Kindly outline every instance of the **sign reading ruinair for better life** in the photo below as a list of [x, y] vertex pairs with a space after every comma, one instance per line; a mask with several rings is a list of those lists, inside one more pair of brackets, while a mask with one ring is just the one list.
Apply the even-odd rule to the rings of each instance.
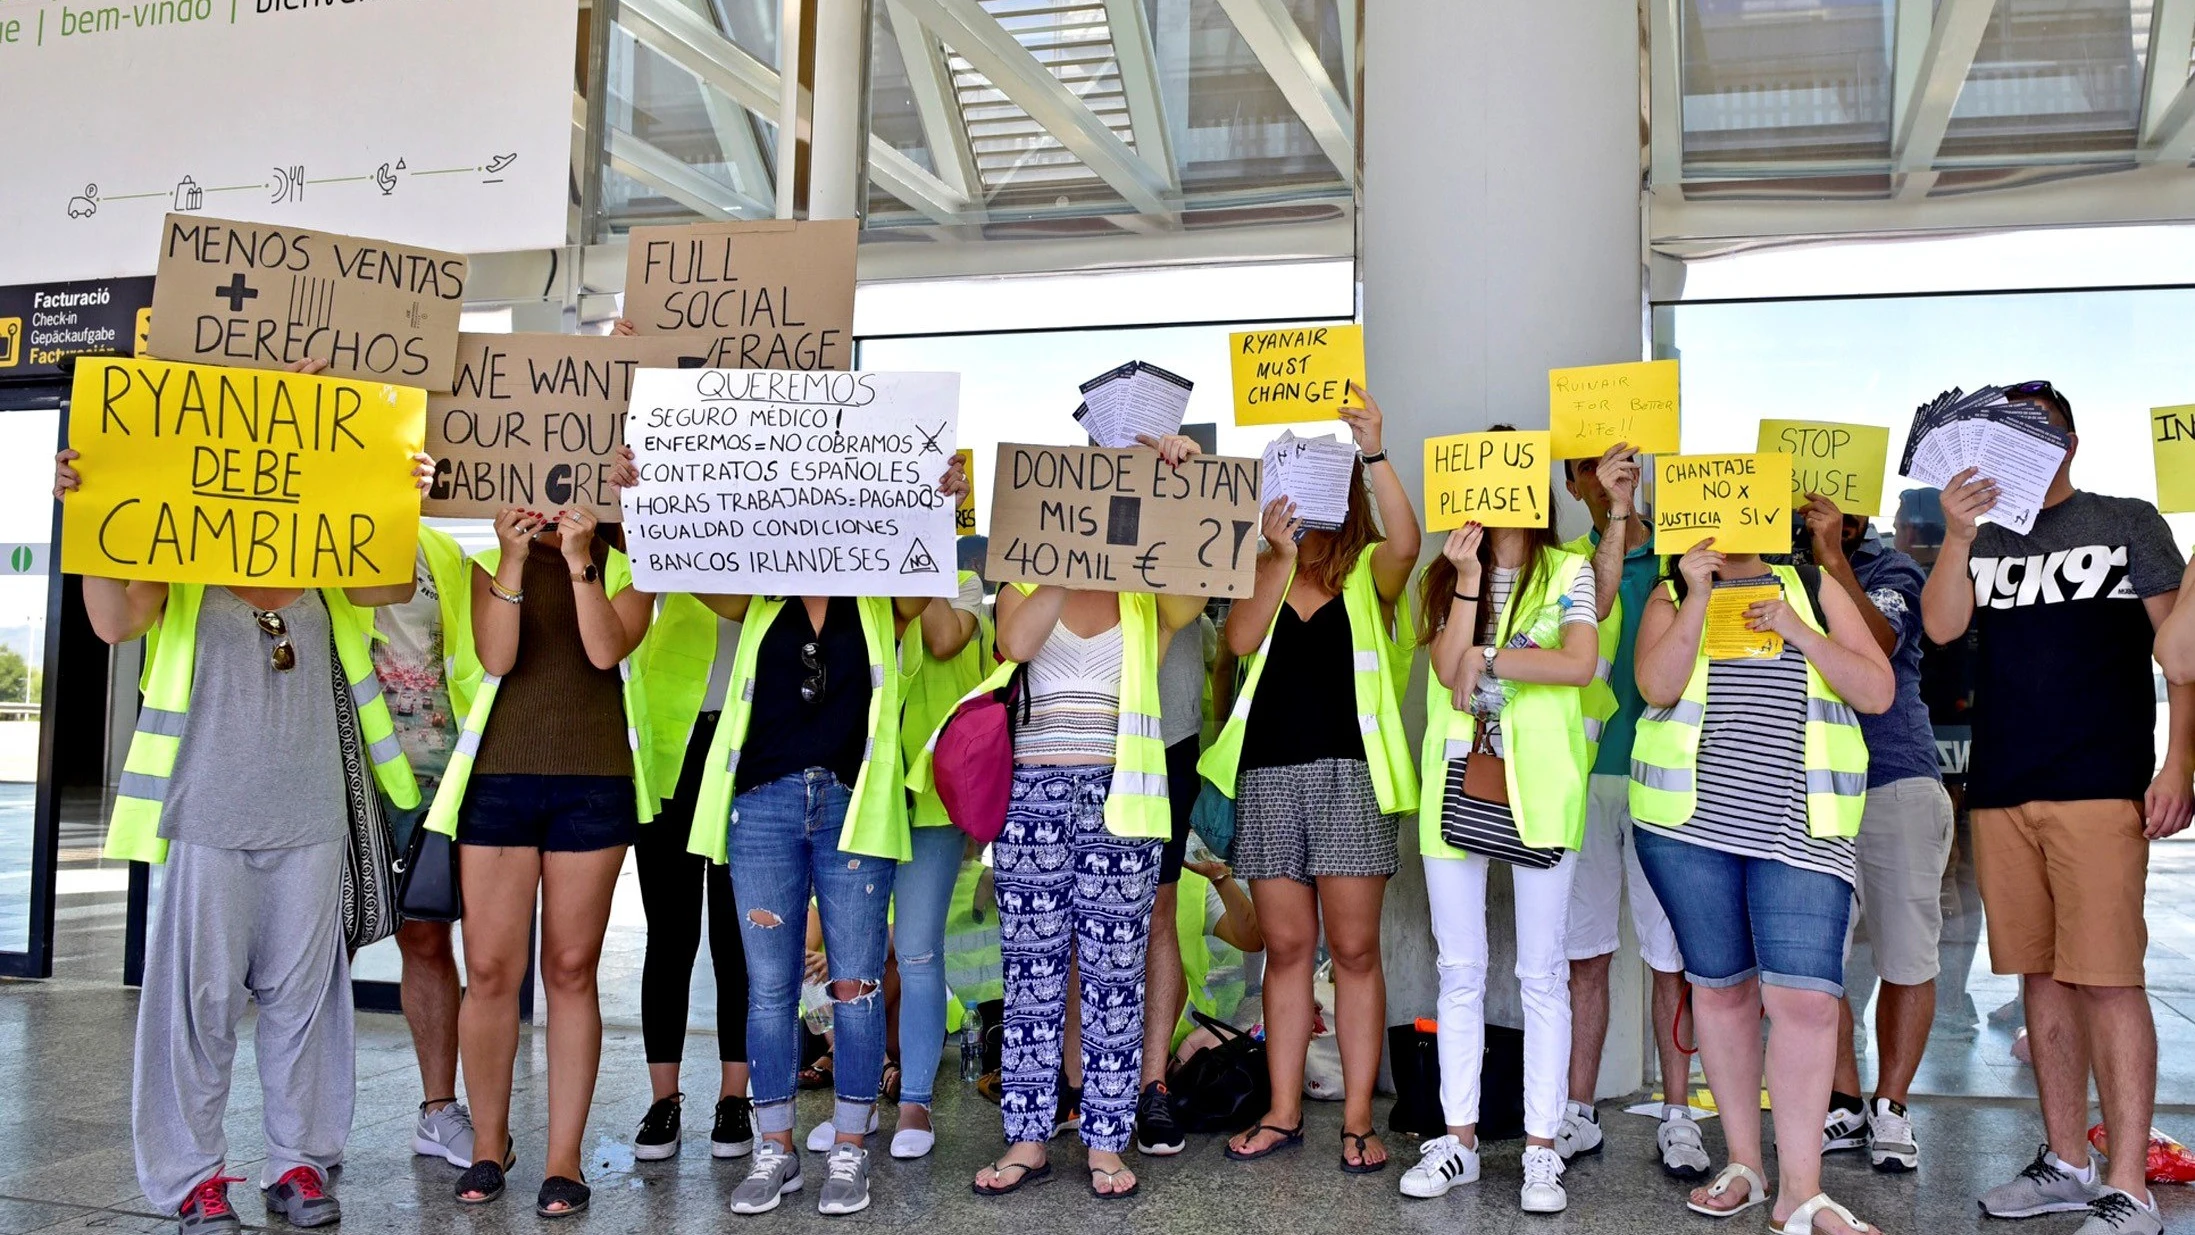
[[1345, 405], [1348, 382], [1363, 383], [1365, 372], [1362, 326], [1351, 324], [1250, 331], [1229, 335], [1236, 425], [1257, 425], [1338, 419], [1338, 409]]
[[1153, 450], [1001, 444], [994, 475], [986, 580], [996, 583], [1024, 582], [1117, 592], [1179, 592], [1239, 598], [1253, 591], [1260, 515], [1260, 461], [1198, 454], [1174, 469]]
[[1647, 455], [1679, 450], [1679, 377], [1677, 360], [1664, 360], [1555, 369], [1549, 370], [1550, 424], [1554, 456], [1559, 459], [1596, 457], [1620, 441]]
[[784, 595], [951, 597], [957, 590], [953, 501], [938, 489], [955, 454], [959, 374], [643, 368], [636, 373], [625, 434], [636, 455], [640, 484], [624, 492], [624, 532], [637, 586], [649, 591]]
[[412, 578], [420, 506], [410, 456], [423, 445], [424, 393], [414, 388], [277, 372], [89, 357], [77, 364], [68, 434], [83, 485], [65, 501], [63, 570], [99, 577], [281, 588], [405, 583]]
[[1817, 494], [1834, 502], [1842, 513], [1869, 516], [1880, 514], [1887, 459], [1889, 429], [1883, 427], [1844, 423], [1766, 420], [1760, 423], [1758, 447], [1762, 453], [1783, 452], [1792, 456], [1794, 506], [1805, 504], [1808, 494]]
[[1789, 554], [1792, 546], [1791, 456], [1779, 453], [1743, 455], [1663, 456], [1655, 460], [1655, 554], [1680, 555], [1712, 535], [1715, 550], [1726, 554]]
[[1425, 441], [1424, 478], [1428, 531], [1446, 531], [1474, 521], [1490, 527], [1543, 527], [1548, 525], [1550, 476], [1549, 433], [1542, 431], [1463, 433]]
[[2169, 513], [2195, 512], [2195, 404], [2152, 408], [2152, 436], [2159, 511]]
[[633, 228], [629, 236], [624, 312], [642, 334], [681, 334], [700, 340], [710, 368], [844, 370], [853, 368], [853, 317], [857, 223], [852, 220], [763, 220]]
[[463, 255], [292, 227], [237, 222], [178, 212], [165, 216], [152, 303], [150, 352], [164, 360], [278, 370], [307, 357], [327, 361], [327, 376], [393, 382], [437, 391], [449, 389], [469, 264]]
[[434, 516], [491, 518], [512, 504], [549, 513], [567, 507], [588, 507], [601, 521], [616, 522], [622, 517], [618, 494], [609, 482], [617, 447], [625, 443], [625, 416], [636, 372], [647, 367], [677, 368], [689, 349], [685, 341], [669, 337], [576, 336], [532, 333], [484, 334], [461, 334], [453, 391], [428, 397], [427, 451], [436, 461], [436, 474], [422, 512]]

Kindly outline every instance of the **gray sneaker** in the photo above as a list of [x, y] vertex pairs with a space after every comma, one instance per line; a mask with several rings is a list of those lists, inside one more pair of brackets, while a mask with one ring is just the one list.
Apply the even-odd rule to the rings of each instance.
[[336, 1199], [325, 1191], [323, 1178], [312, 1167], [300, 1165], [289, 1170], [272, 1186], [262, 1189], [266, 1210], [270, 1216], [278, 1216], [292, 1227], [311, 1228], [336, 1223], [340, 1218], [340, 1207]]
[[1979, 1199], [1979, 1204], [1987, 1216], [2008, 1219], [2022, 1219], [2050, 1213], [2084, 1211], [2110, 1190], [2099, 1183], [2084, 1183], [2073, 1173], [2053, 1164], [2046, 1145], [2039, 1147], [2035, 1158], [2016, 1178], [1985, 1193]]
[[2090, 1215], [2075, 1235], [2163, 1235], [2164, 1228], [2159, 1211], [2142, 1204], [2129, 1194], [2114, 1188], [2107, 1188], [2089, 1206]]
[[242, 1181], [237, 1178], [217, 1174], [196, 1187], [178, 1212], [178, 1235], [233, 1235], [241, 1229], [240, 1221], [227, 1197], [227, 1184]]
[[856, 1213], [867, 1208], [870, 1203], [869, 1184], [869, 1156], [866, 1150], [855, 1144], [843, 1143], [834, 1146], [826, 1159], [827, 1177], [819, 1192], [818, 1212], [829, 1217]]
[[771, 1139], [758, 1139], [749, 1173], [732, 1193], [729, 1208], [735, 1214], [749, 1215], [769, 1212], [778, 1206], [783, 1195], [801, 1190], [804, 1184], [797, 1156]]
[[466, 1105], [452, 1100], [431, 1112], [423, 1102], [415, 1127], [413, 1145], [415, 1155], [441, 1157], [454, 1167], [464, 1169], [471, 1166], [474, 1146], [474, 1131]]

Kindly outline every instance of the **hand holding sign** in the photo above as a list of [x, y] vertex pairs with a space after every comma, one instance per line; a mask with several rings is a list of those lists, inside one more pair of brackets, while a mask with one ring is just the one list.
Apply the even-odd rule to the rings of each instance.
[[1426, 440], [1424, 473], [1428, 531], [1442, 531], [1472, 521], [1486, 526], [1545, 527], [1549, 519], [1549, 433], [1542, 431], [1502, 431], [1453, 435]]
[[1684, 553], [1706, 537], [1713, 537], [1718, 551], [1733, 554], [1777, 554], [1790, 552], [1790, 455], [1772, 453], [1748, 455], [1664, 456], [1656, 460], [1655, 552], [1662, 554]]

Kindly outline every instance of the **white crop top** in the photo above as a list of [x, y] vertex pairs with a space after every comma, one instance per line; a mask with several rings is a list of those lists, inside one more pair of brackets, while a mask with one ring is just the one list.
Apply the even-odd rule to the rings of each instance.
[[1111, 760], [1115, 755], [1123, 664], [1123, 631], [1119, 624], [1086, 639], [1059, 623], [1028, 667], [1025, 684], [1030, 700], [1029, 716], [1016, 729], [1014, 746], [1017, 759], [1039, 762], [1066, 757]]

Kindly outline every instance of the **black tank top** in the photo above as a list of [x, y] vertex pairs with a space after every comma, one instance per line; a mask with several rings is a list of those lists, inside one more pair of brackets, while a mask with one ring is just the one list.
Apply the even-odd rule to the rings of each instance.
[[1365, 759], [1354, 689], [1355, 657], [1345, 601], [1337, 594], [1306, 620], [1283, 598], [1264, 669], [1247, 719], [1239, 769], [1288, 766], [1328, 759]]

